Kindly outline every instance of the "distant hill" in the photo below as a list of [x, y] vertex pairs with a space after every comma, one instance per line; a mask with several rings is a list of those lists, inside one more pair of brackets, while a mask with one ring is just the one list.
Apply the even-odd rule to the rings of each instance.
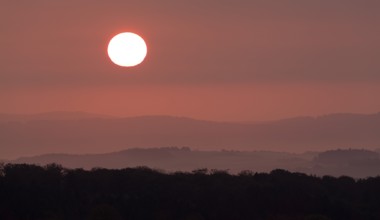
[[345, 175], [353, 177], [362, 178], [380, 175], [380, 161], [379, 154], [373, 151], [359, 149], [335, 150], [317, 153], [317, 152], [298, 154], [280, 152], [258, 151], [198, 151], [185, 147], [180, 148], [176, 147], [169, 147], [165, 148], [131, 149], [116, 152], [101, 154], [72, 155], [70, 154], [49, 154], [31, 157], [24, 157], [11, 161], [11, 163], [22, 163], [42, 165], [57, 163], [69, 168], [86, 168], [84, 169], [101, 168], [120, 169], [120, 168], [145, 166], [159, 170], [172, 171], [191, 171], [206, 168], [209, 170], [223, 170], [235, 174], [245, 170], [250, 170], [256, 172], [269, 172], [275, 169], [285, 169], [290, 171], [307, 173], [308, 174], [340, 176]]
[[354, 161], [362, 161], [375, 160], [379, 159], [379, 154], [373, 151], [366, 150], [360, 149], [353, 149], [343, 150], [340, 149], [336, 150], [332, 150], [321, 153], [315, 158], [315, 162], [319, 163], [336, 164], [342, 164]]
[[44, 165], [52, 163], [57, 163], [69, 168], [82, 168], [89, 169], [98, 167], [115, 169], [120, 168], [146, 166], [157, 169], [169, 171], [189, 171], [206, 168], [209, 169], [225, 170], [233, 173], [237, 173], [243, 170], [251, 170], [263, 172], [269, 172], [274, 169], [279, 168], [290, 170], [295, 170], [299, 167], [303, 167], [311, 161], [313, 157], [307, 154], [295, 154], [278, 152], [256, 151], [249, 152], [235, 151], [194, 151], [187, 147], [177, 148], [179, 147], [168, 147], [164, 148], [130, 149], [116, 152], [101, 154], [72, 155], [68, 154], [49, 154], [31, 157], [23, 157], [11, 162], [14, 163], [23, 163]]
[[312, 166], [307, 169], [301, 170], [304, 172], [313, 173], [319, 175], [328, 175], [337, 176], [344, 175], [357, 177], [380, 176], [380, 158], [378, 152], [361, 149], [349, 149], [347, 150], [332, 150], [320, 153], [312, 162]]
[[374, 149], [380, 147], [380, 114], [363, 115], [359, 114], [340, 114], [328, 115], [314, 118], [310, 117], [290, 119], [257, 124], [243, 123], [203, 121], [188, 118], [164, 116], [148, 116], [128, 118], [119, 118], [105, 117], [80, 113], [68, 113], [63, 112], [29, 116], [24, 120], [13, 120], [11, 115], [8, 120], [0, 120], [0, 158], [7, 159], [23, 156], [51, 153], [70, 153], [81, 154], [89, 152], [94, 153], [102, 153], [130, 148], [146, 147], [189, 146], [194, 149], [209, 150], [254, 150], [300, 152], [309, 151], [318, 151], [341, 148], [361, 148]]
[[61, 111], [53, 111], [55, 112], [50, 112], [34, 114], [1, 114], [0, 112], [0, 122], [22, 121], [26, 121], [45, 120], [77, 120], [81, 119], [100, 118], [117, 118], [114, 116], [90, 113], [78, 111], [73, 112]]

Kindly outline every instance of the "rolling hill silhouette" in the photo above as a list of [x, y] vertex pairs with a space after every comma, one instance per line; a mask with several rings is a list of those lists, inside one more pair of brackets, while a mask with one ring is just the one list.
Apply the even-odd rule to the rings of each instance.
[[116, 117], [108, 115], [90, 113], [78, 111], [52, 111], [54, 112], [49, 112], [34, 114], [0, 114], [0, 122], [6, 122], [17, 121], [21, 122], [23, 121], [46, 120], [77, 120], [81, 119], [110, 118], [116, 118]]
[[[164, 116], [148, 116], [128, 118], [121, 118], [103, 117], [84, 114], [80, 117], [59, 117], [58, 113], [52, 118], [39, 115], [26, 117], [20, 116], [9, 116], [6, 121], [3, 115], [0, 121], [0, 139], [1, 145], [0, 154], [3, 159], [8, 159], [23, 156], [36, 155], [48, 153], [102, 153], [121, 150], [129, 148], [148, 147], [189, 146], [194, 149], [207, 150], [254, 150], [300, 152], [309, 151], [320, 151], [339, 148], [345, 149], [350, 148], [359, 148], [374, 149], [380, 147], [380, 113], [368, 115], [354, 114], [336, 114], [313, 118], [312, 117], [289, 119], [263, 123], [247, 123], [219, 122], [196, 120], [188, 118]], [[61, 115], [69, 115], [64, 111]]]
[[361, 149], [335, 150], [331, 150], [323, 152], [311, 152], [299, 154], [280, 152], [258, 151], [202, 151], [192, 150], [187, 147], [167, 147], [165, 148], [129, 149], [121, 151], [102, 154], [86, 154], [82, 155], [66, 154], [48, 154], [31, 157], [23, 157], [9, 162], [17, 164], [23, 163], [41, 165], [45, 166], [49, 164], [56, 163], [68, 168], [81, 168], [88, 169], [97, 168], [120, 169], [128, 167], [147, 167], [172, 172], [182, 171], [187, 172], [205, 169], [211, 170], [228, 171], [229, 173], [236, 174], [247, 170], [255, 172], [269, 172], [276, 169], [285, 169], [294, 172], [300, 172], [320, 176], [329, 175], [338, 177], [344, 175], [359, 178], [363, 178], [380, 175], [380, 158], [377, 152]]

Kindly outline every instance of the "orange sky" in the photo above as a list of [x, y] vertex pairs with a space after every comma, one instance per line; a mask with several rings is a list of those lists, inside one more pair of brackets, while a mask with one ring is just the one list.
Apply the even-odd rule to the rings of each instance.
[[[85, 111], [126, 116], [145, 115], [176, 115], [215, 120], [266, 120], [303, 115], [317, 115], [338, 112], [361, 112], [366, 113], [380, 111], [380, 17], [378, 1], [287, 1], [230, 1], [226, 0], [181, 2], [177, 1], [80, 1], [70, 2], [41, 0], [35, 1], [1, 1], [0, 6], [0, 112], [15, 113], [28, 113], [61, 110]], [[142, 64], [134, 68], [121, 68], [111, 63], [106, 54], [107, 43], [113, 35], [124, 31], [133, 31], [144, 37], [148, 45], [148, 56]]]

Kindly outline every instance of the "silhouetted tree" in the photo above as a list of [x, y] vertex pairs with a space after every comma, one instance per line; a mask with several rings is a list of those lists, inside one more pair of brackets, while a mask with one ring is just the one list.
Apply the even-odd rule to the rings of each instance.
[[139, 219], [168, 219], [199, 220], [216, 219], [221, 220], [228, 219], [309, 220], [335, 220], [380, 219], [380, 177], [356, 180], [350, 177], [344, 176], [337, 178], [329, 176], [319, 177], [306, 175], [301, 173], [292, 173], [285, 170], [274, 170], [269, 173], [255, 173], [248, 170], [237, 175], [230, 175], [225, 171], [200, 169], [189, 173], [182, 172], [170, 173], [161, 172], [145, 167], [120, 169], [116, 170], [97, 168], [89, 171], [81, 169], [67, 169], [55, 164], [48, 165], [43, 167], [34, 165], [16, 164], [5, 164], [0, 167], [0, 220], [17, 219], [63, 219], [78, 220], [125, 219], [130, 220]]

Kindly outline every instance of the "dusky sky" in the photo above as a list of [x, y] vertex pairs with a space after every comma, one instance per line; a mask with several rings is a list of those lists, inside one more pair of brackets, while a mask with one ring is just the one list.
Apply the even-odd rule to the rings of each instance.
[[[39, 0], [2, 1], [0, 3], [0, 113], [32, 113], [61, 110], [90, 112], [124, 116], [149, 115], [173, 115], [215, 120], [267, 120], [304, 115], [318, 115], [339, 112], [371, 113], [380, 111], [380, 1], [339, 0], [303, 1], [299, 0], [269, 1], [222, 0], [196, 1], [153, 0], [135, 1], [61, 1]], [[106, 51], [108, 42], [115, 34], [127, 31], [135, 32], [144, 38], [148, 46], [148, 56], [141, 65], [131, 68], [122, 68], [113, 64], [109, 59]]]

